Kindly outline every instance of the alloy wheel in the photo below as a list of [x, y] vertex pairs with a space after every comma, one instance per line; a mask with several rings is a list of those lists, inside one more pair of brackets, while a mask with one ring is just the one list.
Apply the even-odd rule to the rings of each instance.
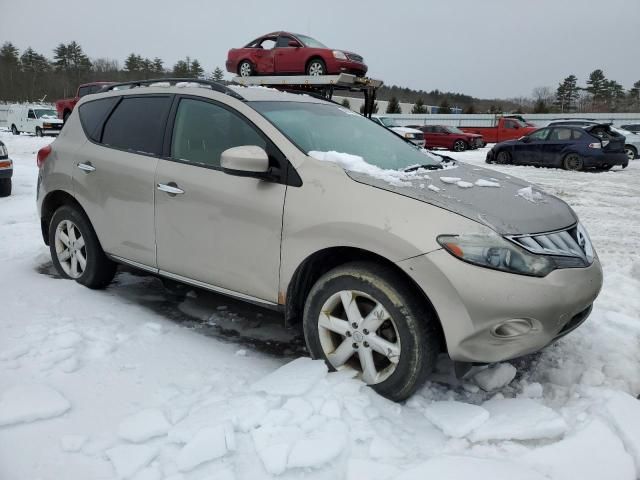
[[57, 225], [55, 235], [55, 248], [58, 261], [66, 274], [73, 279], [77, 279], [83, 275], [87, 265], [87, 255], [85, 241], [78, 227], [72, 222], [68, 220], [63, 220]]
[[460, 152], [465, 150], [465, 146], [464, 142], [460, 141], [456, 141], [453, 146], [453, 150], [457, 152]]
[[241, 66], [240, 67], [240, 76], [243, 77], [247, 77], [251, 76], [251, 69], [252, 71], [251, 65], [247, 62], [243, 62]]
[[579, 156], [575, 154], [569, 154], [565, 159], [565, 168], [568, 170], [580, 170], [582, 166], [582, 162]]
[[309, 75], [313, 76], [317, 76], [324, 75], [324, 69], [323, 65], [319, 62], [315, 61], [317, 62], [312, 62], [309, 67]]
[[397, 368], [401, 352], [400, 337], [397, 327], [389, 313], [382, 304], [369, 295], [360, 291], [344, 290], [331, 295], [323, 305], [318, 321], [318, 327], [320, 343], [327, 360], [336, 370], [349, 366], [359, 371], [361, 379], [369, 385], [380, 383], [390, 377]]
[[635, 152], [632, 148], [628, 147], [625, 147], [625, 152], [627, 156], [630, 161], [635, 159]]

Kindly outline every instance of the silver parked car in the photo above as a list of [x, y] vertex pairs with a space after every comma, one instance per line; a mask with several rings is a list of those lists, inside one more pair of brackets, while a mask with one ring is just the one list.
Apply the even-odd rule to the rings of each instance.
[[[438, 354], [443, 351], [460, 364], [497, 362], [537, 351], [581, 324], [589, 314], [602, 282], [602, 269], [587, 234], [570, 207], [558, 198], [534, 190], [525, 182], [490, 171], [461, 164], [444, 170], [437, 157], [427, 155], [387, 130], [344, 108], [317, 98], [263, 88], [229, 88], [213, 83], [187, 84], [139, 82], [81, 99], [58, 138], [39, 152], [38, 206], [44, 238], [59, 274], [92, 288], [105, 288], [113, 278], [119, 262], [171, 279], [282, 311], [287, 322], [301, 321], [310, 353], [336, 369], [351, 367], [380, 394], [397, 401], [409, 397], [433, 369]], [[470, 183], [491, 177], [495, 188], [456, 186], [457, 176]], [[351, 168], [339, 159], [366, 162], [366, 169]]]

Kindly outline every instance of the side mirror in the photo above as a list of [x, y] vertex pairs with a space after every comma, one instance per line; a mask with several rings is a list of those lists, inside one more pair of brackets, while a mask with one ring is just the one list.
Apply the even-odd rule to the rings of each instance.
[[240, 176], [253, 177], [268, 180], [274, 180], [274, 175], [269, 166], [269, 161], [268, 156], [264, 149], [258, 146], [252, 145], [247, 145], [230, 148], [222, 152], [220, 159], [221, 166], [224, 172], [231, 175]]
[[288, 45], [290, 47], [292, 47], [299, 48], [300, 46], [298, 42], [294, 40], [289, 40]]

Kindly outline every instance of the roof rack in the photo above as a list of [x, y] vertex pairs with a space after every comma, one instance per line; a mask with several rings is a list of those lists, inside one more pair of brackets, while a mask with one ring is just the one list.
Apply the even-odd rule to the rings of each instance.
[[363, 93], [365, 102], [364, 115], [370, 119], [374, 109], [377, 89], [384, 83], [378, 80], [343, 73], [336, 75], [322, 75], [318, 76], [304, 75], [288, 75], [237, 77], [233, 78], [232, 82], [245, 86], [263, 86], [296, 93], [307, 93], [330, 100], [335, 90], [345, 90]]
[[239, 93], [223, 84], [218, 82], [206, 80], [189, 78], [158, 78], [156, 79], [139, 80], [126, 82], [116, 83], [104, 86], [101, 91], [102, 92], [117, 90], [122, 90], [145, 86], [151, 86], [154, 84], [160, 84], [167, 83], [174, 86], [181, 83], [187, 84], [197, 84], [204, 87], [208, 87], [212, 90], [229, 95], [240, 100], [245, 100]]

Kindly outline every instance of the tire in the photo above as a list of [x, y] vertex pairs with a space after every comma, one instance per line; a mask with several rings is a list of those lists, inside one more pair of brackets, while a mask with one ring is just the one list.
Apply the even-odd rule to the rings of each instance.
[[20, 132], [15, 125], [16, 124], [12, 124], [11, 129], [12, 134], [15, 135], [19, 135], [20, 133]]
[[306, 68], [306, 74], [309, 75], [314, 76], [327, 75], [327, 68], [325, 62], [321, 59], [315, 58], [310, 60]]
[[37, 137], [43, 137], [43, 133], [40, 127], [36, 127], [35, 133]]
[[249, 61], [245, 60], [240, 62], [238, 66], [238, 75], [242, 77], [248, 77], [253, 76], [254, 72], [253, 66]]
[[506, 151], [500, 151], [497, 155], [495, 160], [497, 164], [509, 164], [512, 162], [512, 158], [510, 153]]
[[12, 181], [9, 177], [4, 179], [0, 179], [0, 197], [7, 197], [11, 195], [12, 189]]
[[[325, 274], [315, 283], [306, 299], [303, 318], [304, 334], [308, 350], [313, 358], [324, 359], [332, 371], [350, 365], [359, 370], [359, 377], [381, 395], [395, 401], [405, 400], [420, 387], [435, 366], [441, 343], [440, 328], [437, 319], [432, 316], [424, 301], [399, 274], [390, 268], [367, 262], [353, 262], [338, 267]], [[347, 316], [343, 301], [354, 307]], [[361, 358], [372, 368], [362, 369]], [[384, 318], [369, 315], [375, 310]], [[327, 310], [331, 312], [333, 320], [328, 322]]]
[[[116, 264], [105, 255], [93, 228], [84, 213], [76, 207], [69, 205], [64, 205], [56, 210], [51, 220], [49, 228], [49, 242], [52, 261], [58, 273], [64, 278], [72, 279], [92, 289], [101, 289], [106, 287], [114, 278], [116, 271]], [[84, 258], [84, 269], [82, 263], [80, 257]], [[69, 249], [69, 240], [72, 240], [71, 247]], [[66, 236], [67, 242], [63, 241]]]
[[466, 143], [462, 140], [457, 140], [453, 143], [452, 148], [452, 150], [456, 152], [460, 152], [465, 151], [468, 147]]
[[633, 146], [629, 145], [625, 145], [624, 150], [625, 148], [625, 153], [630, 161], [634, 160], [635, 159], [637, 155], [637, 151], [636, 150]]
[[563, 160], [562, 165], [565, 170], [569, 170], [578, 171], [583, 169], [583, 160], [579, 155], [574, 153], [570, 153], [565, 156]]

